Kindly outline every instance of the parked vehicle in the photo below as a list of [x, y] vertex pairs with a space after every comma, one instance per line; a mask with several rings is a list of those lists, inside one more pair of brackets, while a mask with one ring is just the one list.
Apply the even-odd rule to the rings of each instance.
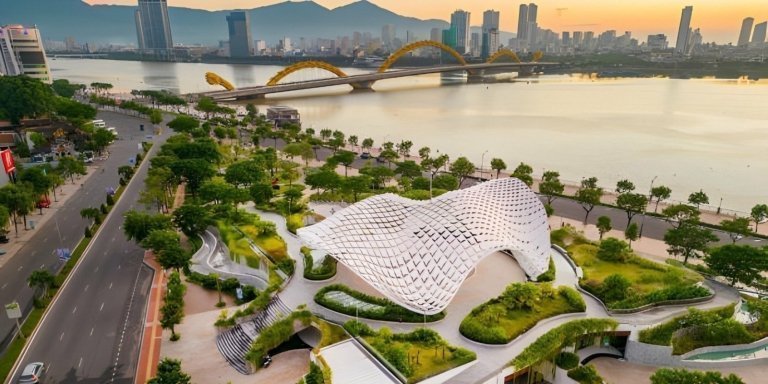
[[46, 196], [44, 196], [40, 198], [40, 200], [36, 203], [37, 208], [50, 208], [51, 204], [50, 199]]
[[18, 383], [23, 384], [35, 384], [40, 383], [40, 378], [44, 372], [44, 364], [41, 362], [34, 362], [27, 365], [24, 369], [18, 382]]
[[371, 157], [370, 153], [366, 152], [363, 152], [360, 156], [361, 159], [370, 159]]

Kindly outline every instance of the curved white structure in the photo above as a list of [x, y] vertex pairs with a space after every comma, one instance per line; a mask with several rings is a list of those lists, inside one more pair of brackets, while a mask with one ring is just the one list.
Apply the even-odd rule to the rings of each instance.
[[536, 195], [522, 182], [512, 177], [490, 181], [462, 190], [449, 192], [429, 201], [414, 201], [391, 194], [374, 196], [339, 211], [331, 217], [315, 225], [299, 229], [298, 234], [310, 247], [326, 251], [396, 303], [419, 313], [432, 314], [440, 312], [447, 306], [471, 271], [482, 258], [495, 251], [510, 249], [528, 276], [536, 277], [548, 269], [550, 244], [547, 218], [544, 207]]

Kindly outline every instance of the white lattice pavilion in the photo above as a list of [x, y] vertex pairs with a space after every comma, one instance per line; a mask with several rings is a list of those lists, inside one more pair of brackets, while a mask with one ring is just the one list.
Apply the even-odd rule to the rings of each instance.
[[522, 182], [514, 178], [504, 178], [486, 182], [463, 190], [449, 192], [429, 201], [414, 201], [392, 194], [373, 196], [339, 211], [331, 217], [315, 225], [299, 229], [298, 234], [311, 247], [325, 251], [396, 303], [419, 313], [434, 314], [445, 309], [472, 270], [485, 256], [500, 250], [509, 250], [529, 277], [535, 278], [548, 269], [550, 244], [547, 218], [544, 207], [537, 196]]

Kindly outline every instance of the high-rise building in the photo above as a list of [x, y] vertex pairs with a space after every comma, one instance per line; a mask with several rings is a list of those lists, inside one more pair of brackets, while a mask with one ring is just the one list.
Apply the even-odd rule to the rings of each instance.
[[481, 54], [482, 45], [485, 32], [478, 33], [474, 31], [471, 35], [471, 40], [470, 55], [473, 57], [479, 57]]
[[255, 52], [258, 56], [265, 53], [267, 49], [267, 45], [265, 40], [256, 40], [255, 43]]
[[572, 44], [575, 48], [580, 47], [581, 47], [582, 43], [583, 36], [583, 32], [579, 31], [574, 31], [573, 34], [573, 42]]
[[752, 44], [758, 48], [761, 48], [764, 43], [765, 45], [766, 39], [766, 33], [768, 29], [768, 22], [763, 22], [755, 25], [754, 32], [752, 36]]
[[485, 60], [494, 55], [498, 51], [499, 45], [499, 36], [498, 29], [492, 28], [482, 33], [481, 57]]
[[291, 39], [292, 38], [286, 37], [285, 37], [279, 41], [279, 49], [284, 52], [288, 52], [293, 50]]
[[737, 45], [740, 47], [745, 47], [749, 44], [753, 26], [754, 22], [754, 18], [748, 17], [743, 20], [739, 36]]
[[499, 28], [500, 12], [493, 10], [487, 10], [483, 13], [483, 17], [482, 32], [484, 33], [494, 28], [498, 30]]
[[27, 27], [20, 25], [9, 25], [0, 27], [0, 74], [9, 76], [24, 75], [41, 80], [46, 83], [52, 83], [48, 65], [47, 58], [40, 33], [36, 26], [31, 27]]
[[442, 32], [440, 28], [432, 28], [430, 32], [430, 40], [437, 42], [442, 42]]
[[253, 55], [253, 41], [250, 26], [250, 18], [248, 13], [244, 11], [233, 11], [227, 18], [229, 33], [229, 37], [230, 57], [239, 58], [249, 57]]
[[519, 13], [517, 33], [517, 38], [518, 42], [527, 41], [528, 25], [527, 26], [528, 18], [528, 5], [524, 4], [520, 4], [519, 9]]
[[649, 35], [647, 41], [647, 45], [648, 49], [653, 50], [664, 50], [668, 48], [667, 36], [663, 34], [658, 34], [654, 35]]
[[137, 31], [139, 35], [138, 41], [140, 50], [145, 53], [168, 59], [172, 57], [173, 44], [169, 16], [168, 18], [167, 0], [138, 0], [138, 9], [135, 14]]
[[392, 50], [394, 47], [394, 43], [396, 36], [396, 27], [392, 24], [387, 24], [382, 27], [382, 32], [381, 36], [382, 44], [388, 49]]
[[571, 46], [572, 44], [570, 33], [571, 32], [565, 31], [561, 34], [562, 45], [565, 46]]
[[461, 54], [465, 54], [469, 52], [470, 48], [470, 13], [462, 10], [456, 10], [451, 16], [451, 29], [456, 30], [456, 44], [454, 48]]
[[690, 29], [690, 25], [692, 16], [693, 8], [692, 6], [687, 6], [683, 8], [679, 27], [675, 49], [676, 54], [685, 55], [689, 52]]
[[[442, 30], [442, 43], [450, 47], [455, 48], [457, 39], [456, 35], [456, 31], [452, 25], [450, 28]], [[446, 51], [441, 51], [441, 59], [446, 60], [450, 58], [450, 56]]]

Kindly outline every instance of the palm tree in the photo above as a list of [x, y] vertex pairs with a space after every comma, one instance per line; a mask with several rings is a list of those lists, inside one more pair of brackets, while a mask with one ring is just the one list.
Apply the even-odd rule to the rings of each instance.
[[499, 176], [501, 171], [506, 169], [507, 165], [506, 164], [502, 159], [498, 158], [493, 158], [490, 163], [492, 169], [497, 171], [496, 172], [496, 178], [498, 179]]
[[218, 301], [216, 305], [218, 307], [223, 307], [225, 304], [222, 299], [221, 284], [220, 279], [218, 274], [214, 273], [210, 274], [211, 278], [215, 279], [216, 283], [216, 287], [218, 294]]
[[36, 287], [42, 289], [41, 299], [46, 299], [47, 297], [48, 288], [53, 285], [55, 281], [55, 277], [49, 272], [46, 270], [42, 269], [33, 271], [27, 280], [29, 287]]

